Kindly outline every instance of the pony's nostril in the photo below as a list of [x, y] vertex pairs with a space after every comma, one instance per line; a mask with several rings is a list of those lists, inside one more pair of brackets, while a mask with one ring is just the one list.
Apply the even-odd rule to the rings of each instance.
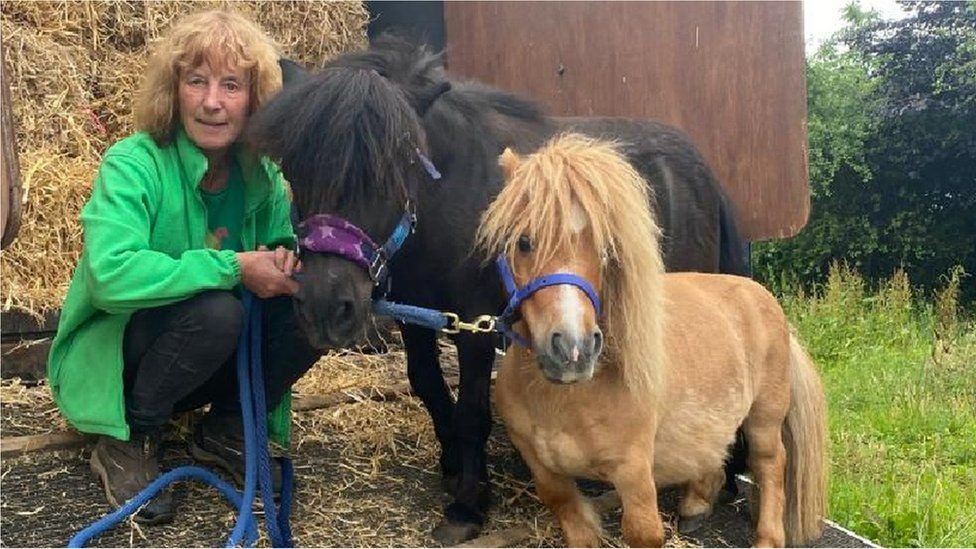
[[352, 319], [354, 311], [354, 303], [350, 300], [340, 300], [333, 309], [334, 317], [338, 322], [343, 323], [349, 322]]
[[560, 332], [554, 332], [551, 336], [551, 348], [554, 354], [558, 356], [562, 356], [565, 355], [564, 351], [561, 346], [561, 344], [563, 337]]
[[594, 356], [599, 354], [601, 352], [603, 344], [603, 338], [601, 330], [596, 330], [592, 335], [592, 353]]

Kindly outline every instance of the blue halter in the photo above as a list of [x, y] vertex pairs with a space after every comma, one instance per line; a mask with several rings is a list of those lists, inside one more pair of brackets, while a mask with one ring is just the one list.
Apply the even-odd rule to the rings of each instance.
[[524, 347], [530, 347], [529, 342], [519, 334], [512, 330], [512, 326], [519, 318], [519, 309], [522, 303], [536, 292], [546, 287], [560, 285], [569, 285], [577, 287], [586, 294], [593, 306], [598, 318], [602, 316], [602, 306], [598, 294], [591, 284], [578, 275], [566, 273], [558, 273], [537, 277], [521, 288], [517, 287], [506, 254], [500, 253], [496, 260], [496, 265], [509, 297], [508, 303], [502, 314], [498, 318], [496, 328], [506, 336]]

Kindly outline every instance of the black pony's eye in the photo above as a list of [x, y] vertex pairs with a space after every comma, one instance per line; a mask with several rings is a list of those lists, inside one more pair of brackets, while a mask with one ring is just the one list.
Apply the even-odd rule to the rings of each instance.
[[525, 235], [521, 235], [518, 241], [518, 248], [521, 253], [528, 253], [532, 251], [532, 246], [531, 239]]

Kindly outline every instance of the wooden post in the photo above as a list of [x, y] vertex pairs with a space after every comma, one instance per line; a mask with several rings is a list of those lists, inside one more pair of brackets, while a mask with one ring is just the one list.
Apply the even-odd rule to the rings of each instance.
[[[11, 107], [11, 101], [5, 63], [0, 58], [0, 85], [2, 96], [0, 108], [0, 140], [2, 140], [2, 168], [0, 168], [0, 249], [5, 248], [14, 240], [18, 233], [21, 221], [21, 185], [19, 173], [19, 163]], [[6, 51], [0, 42], [0, 54]]]

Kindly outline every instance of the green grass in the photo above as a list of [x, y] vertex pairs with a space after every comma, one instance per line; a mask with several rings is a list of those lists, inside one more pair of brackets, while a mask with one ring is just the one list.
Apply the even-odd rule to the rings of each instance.
[[831, 460], [830, 518], [884, 546], [976, 546], [976, 322], [957, 312], [959, 273], [947, 278], [946, 289], [928, 301], [915, 296], [904, 274], [897, 274], [876, 292], [867, 292], [864, 283], [854, 272], [835, 266], [826, 285], [813, 296], [795, 292], [782, 298], [784, 307], [822, 372], [830, 413]]

